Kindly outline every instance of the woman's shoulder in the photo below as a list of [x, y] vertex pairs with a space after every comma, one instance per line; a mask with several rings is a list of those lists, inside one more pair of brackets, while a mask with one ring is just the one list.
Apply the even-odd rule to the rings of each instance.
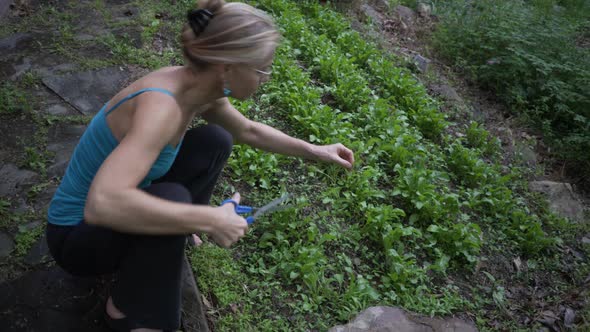
[[175, 95], [175, 91], [177, 90], [176, 82], [177, 80], [175, 78], [177, 67], [164, 67], [157, 70], [148, 73], [130, 84], [125, 90], [132, 92], [136, 92], [141, 90], [145, 90], [149, 89], [154, 90], [164, 90], [168, 92], [172, 95]]

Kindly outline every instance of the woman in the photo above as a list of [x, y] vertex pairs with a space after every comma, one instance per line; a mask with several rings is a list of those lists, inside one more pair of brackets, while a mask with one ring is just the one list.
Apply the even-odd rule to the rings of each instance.
[[[227, 247], [243, 237], [247, 229], [246, 220], [235, 213], [233, 204], [214, 207], [208, 205], [214, 185], [231, 150], [233, 140], [272, 152], [332, 162], [351, 168], [354, 161], [352, 152], [341, 144], [318, 146], [296, 139], [268, 126], [248, 120], [229, 103], [227, 95], [241, 100], [250, 97], [261, 83], [269, 79], [271, 63], [280, 37], [270, 18], [260, 11], [241, 3], [225, 4], [223, 0], [199, 1], [198, 9], [190, 12], [181, 37], [186, 66], [161, 68], [136, 81], [113, 97], [94, 118], [76, 148], [66, 173], [49, 207], [47, 237], [52, 255], [60, 266], [74, 275], [97, 275], [118, 272], [118, 280], [107, 302], [105, 317], [110, 326], [117, 330], [148, 331], [175, 330], [180, 326], [180, 295], [182, 259], [187, 234], [206, 233], [219, 245]], [[186, 130], [196, 116], [209, 122], [207, 126]], [[232, 198], [238, 203], [241, 197], [236, 193]]]

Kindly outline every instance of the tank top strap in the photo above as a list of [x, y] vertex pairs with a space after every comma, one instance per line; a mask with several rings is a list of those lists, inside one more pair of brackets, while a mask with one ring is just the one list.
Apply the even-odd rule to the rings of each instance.
[[154, 91], [166, 94], [170, 96], [174, 97], [174, 94], [168, 90], [160, 88], [145, 88], [143, 89], [142, 89], [132, 93], [121, 100], [112, 107], [105, 112], [106, 116], [107, 115], [118, 107], [125, 102], [145, 92], [152, 91]]

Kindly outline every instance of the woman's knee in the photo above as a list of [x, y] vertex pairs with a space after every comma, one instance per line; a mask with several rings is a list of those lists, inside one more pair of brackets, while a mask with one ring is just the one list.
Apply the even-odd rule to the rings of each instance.
[[169, 182], [163, 182], [159, 183], [153, 184], [146, 188], [145, 189], [146, 192], [157, 197], [171, 201], [185, 203], [192, 203], [192, 198], [190, 193], [186, 187], [179, 183]]
[[233, 147], [233, 136], [226, 130], [220, 126], [212, 124], [205, 126], [205, 128], [208, 140], [207, 144], [212, 148], [219, 152], [223, 155], [227, 157], [229, 156]]

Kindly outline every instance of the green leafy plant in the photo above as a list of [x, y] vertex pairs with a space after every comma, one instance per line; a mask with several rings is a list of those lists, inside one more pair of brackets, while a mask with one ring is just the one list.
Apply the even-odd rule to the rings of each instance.
[[589, 7], [582, 1], [557, 2], [553, 1], [479, 1], [476, 5], [462, 0], [440, 2], [441, 23], [434, 37], [434, 46], [457, 66], [463, 69], [480, 84], [495, 91], [516, 115], [523, 115], [544, 134], [546, 141], [551, 142], [557, 155], [578, 163], [581, 171], [588, 170], [589, 156], [584, 151], [590, 150], [590, 90], [585, 88], [590, 82], [590, 57], [588, 52], [576, 44], [580, 31], [588, 26]]

